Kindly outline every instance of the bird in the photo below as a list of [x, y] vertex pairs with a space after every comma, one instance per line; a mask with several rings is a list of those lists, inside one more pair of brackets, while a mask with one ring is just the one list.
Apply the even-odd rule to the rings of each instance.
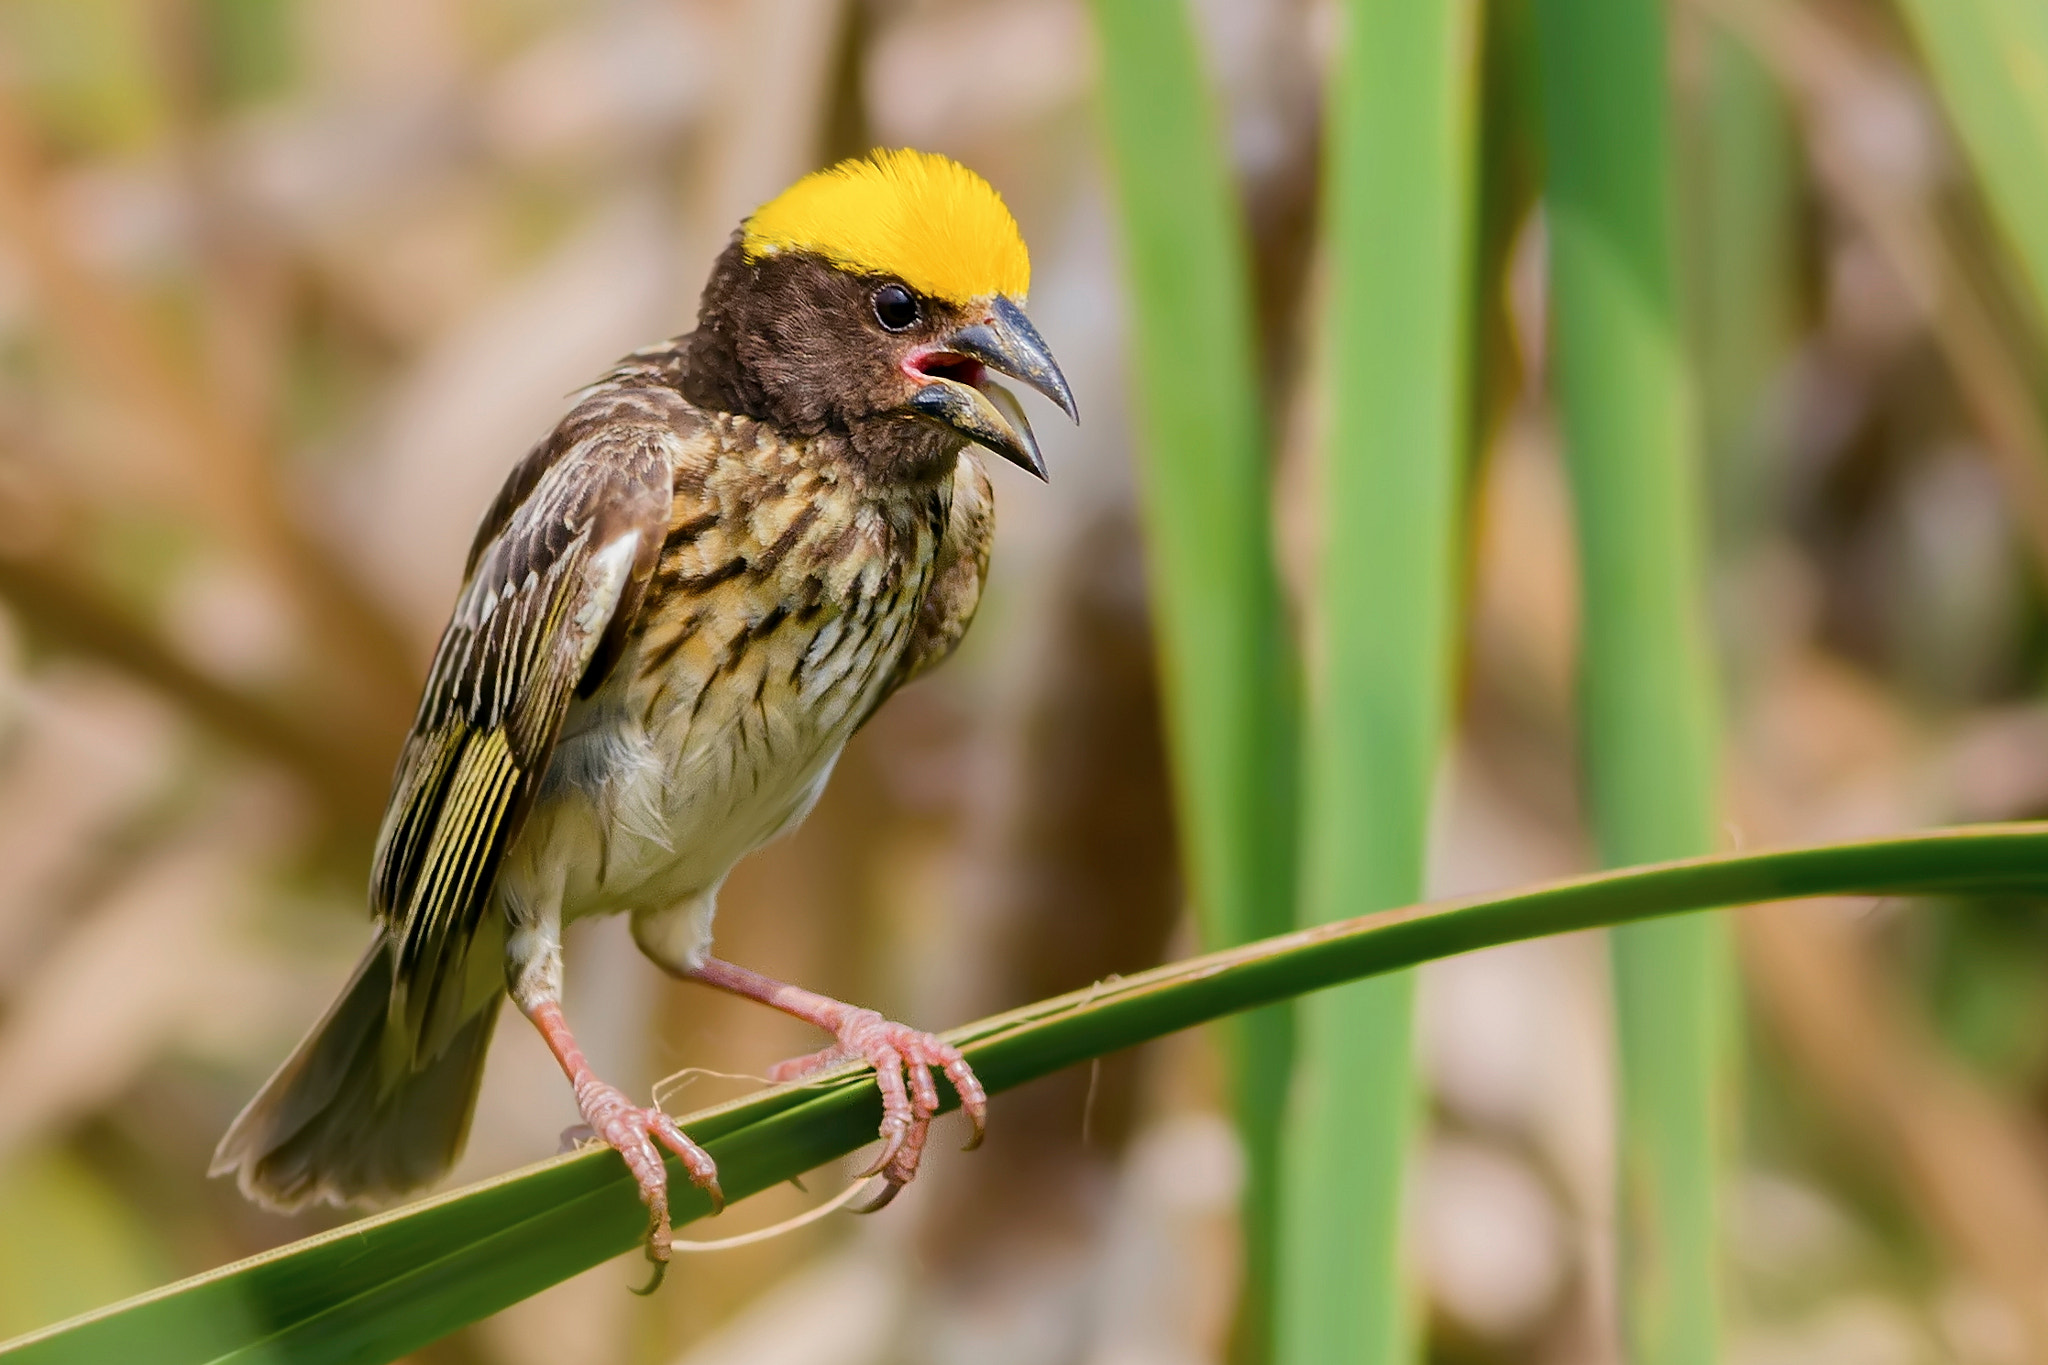
[[995, 511], [984, 451], [1045, 479], [1048, 469], [1019, 399], [991, 376], [1016, 379], [1079, 421], [1071, 387], [1027, 314], [1029, 250], [1002, 196], [976, 172], [937, 153], [878, 149], [803, 177], [745, 219], [712, 265], [692, 331], [634, 352], [573, 398], [567, 415], [517, 463], [482, 519], [396, 770], [371, 867], [372, 941], [338, 998], [224, 1133], [210, 1167], [260, 1204], [287, 1210], [318, 1202], [388, 1204], [444, 1176], [465, 1144], [487, 1049], [505, 996], [537, 1028], [570, 1083], [585, 1127], [624, 1158], [648, 1213], [647, 1256], [663, 1263], [672, 1246], [665, 1151], [722, 1208], [715, 1161], [656, 1105], [642, 1106], [592, 1071], [563, 1012], [563, 926], [586, 916], [625, 914], [639, 949], [665, 972], [758, 1001], [822, 1028], [832, 1043], [769, 1073], [782, 1082], [855, 1060], [872, 1066], [882, 1098], [877, 1206], [915, 1177], [944, 1075], [981, 1138], [987, 1094], [959, 1050], [936, 1036], [713, 956], [713, 922], [719, 888], [738, 860], [801, 822], [821, 795], [843, 746], [893, 693], [952, 654], [975, 615], [988, 569]]

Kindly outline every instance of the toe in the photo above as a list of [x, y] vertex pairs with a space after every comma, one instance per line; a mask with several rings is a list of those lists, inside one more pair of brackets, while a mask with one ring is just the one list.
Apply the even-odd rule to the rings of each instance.
[[939, 1108], [939, 1097], [930, 1067], [920, 1060], [907, 1068], [907, 1077], [913, 1111], [918, 1119], [927, 1120], [937, 1113]]
[[872, 1066], [882, 1103], [881, 1148], [864, 1175], [884, 1177], [888, 1188], [865, 1212], [882, 1206], [918, 1172], [931, 1121], [942, 1105], [934, 1071], [944, 1073], [973, 1129], [968, 1149], [980, 1145], [986, 1129], [987, 1094], [959, 1049], [934, 1035], [889, 1021], [871, 1010], [856, 1010], [837, 1023], [837, 1045], [818, 1053], [780, 1063], [767, 1074], [775, 1082], [791, 1081], [857, 1057]]
[[900, 1187], [909, 1184], [916, 1176], [920, 1168], [923, 1149], [929, 1136], [930, 1124], [928, 1120], [920, 1120], [912, 1125], [897, 1153], [881, 1172], [889, 1184]]
[[981, 1145], [986, 1133], [987, 1099], [985, 1090], [966, 1060], [956, 1052], [944, 1065], [945, 1075], [959, 1097], [962, 1111], [967, 1117], [973, 1129], [966, 1149], [971, 1150]]
[[[628, 1166], [635, 1174], [641, 1199], [648, 1211], [648, 1223], [644, 1246], [646, 1258], [659, 1267], [667, 1262], [671, 1253], [671, 1228], [665, 1178], [657, 1177], [652, 1183], [628, 1156]], [[664, 1177], [665, 1172], [657, 1158], [654, 1169]]]
[[914, 1034], [914, 1045], [904, 1050], [914, 1054], [913, 1084], [920, 1098], [920, 1114], [926, 1116], [938, 1112], [938, 1098], [931, 1072], [934, 1068], [942, 1072], [954, 1089], [973, 1130], [966, 1148], [970, 1150], [980, 1145], [985, 1135], [987, 1100], [984, 1088], [958, 1048], [931, 1034]]
[[815, 1053], [785, 1060], [771, 1067], [765, 1075], [771, 1083], [780, 1084], [799, 1080], [838, 1065], [848, 1060], [848, 1055], [842, 1048], [836, 1045]]
[[683, 1132], [673, 1119], [658, 1109], [649, 1109], [647, 1113], [650, 1128], [654, 1136], [677, 1157], [693, 1184], [704, 1191], [710, 1199], [714, 1216], [723, 1211], [725, 1199], [717, 1177], [716, 1164], [707, 1152]]
[[617, 1151], [636, 1182], [640, 1198], [650, 1214], [646, 1246], [647, 1256], [658, 1264], [667, 1260], [670, 1253], [670, 1227], [666, 1166], [650, 1132], [667, 1144], [671, 1133], [687, 1147], [702, 1155], [673, 1122], [656, 1110], [636, 1107], [617, 1088], [591, 1081], [578, 1088], [579, 1106], [588, 1125], [605, 1143]]
[[892, 1052], [876, 1061], [876, 1081], [882, 1100], [883, 1113], [879, 1131], [884, 1145], [865, 1174], [879, 1174], [897, 1160], [918, 1121], [908, 1096], [901, 1059]]

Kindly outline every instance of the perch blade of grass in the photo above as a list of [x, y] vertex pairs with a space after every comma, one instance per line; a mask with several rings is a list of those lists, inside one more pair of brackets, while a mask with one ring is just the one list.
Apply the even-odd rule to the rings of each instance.
[[[1345, 38], [1331, 94], [1324, 222], [1330, 277], [1324, 318], [1331, 414], [1318, 485], [1320, 559], [1312, 613], [1316, 665], [1305, 756], [1303, 920], [1313, 924], [1415, 899], [1422, 893], [1431, 798], [1450, 710], [1459, 595], [1459, 491], [1465, 463], [1477, 8], [1470, 0], [1354, 0], [1343, 11]], [[1401, 1266], [1403, 1192], [1418, 1101], [1411, 1057], [1413, 977], [1403, 972], [1355, 984], [1305, 1002], [1283, 1167], [1283, 1221], [1274, 1358], [1286, 1365], [1332, 1361], [1405, 1362], [1418, 1351], [1411, 1292]]]
[[[1295, 765], [1293, 676], [1271, 543], [1266, 430], [1258, 387], [1248, 259], [1241, 214], [1205, 84], [1194, 33], [1181, 0], [1094, 0], [1107, 144], [1131, 287], [1135, 424], [1148, 571], [1186, 875], [1206, 945], [1219, 948], [1283, 930], [1293, 924]], [[1279, 1127], [1290, 1068], [1291, 1015], [1279, 1008], [1241, 1021], [1232, 1041], [1235, 1098], [1248, 1162], [1245, 1208], [1246, 1271], [1239, 1339], [1255, 1357], [1269, 1312]]]
[[[1547, 197], [1556, 378], [1580, 545], [1584, 635], [1581, 669], [1583, 737], [1597, 847], [1609, 865], [1694, 854], [1711, 846], [1716, 826], [1715, 688], [1704, 628], [1694, 406], [1685, 359], [1676, 268], [1673, 147], [1666, 84], [1668, 57], [1662, 0], [1621, 0], [1593, 7], [1574, 0], [1536, 0], [1548, 160]], [[1717, 1146], [1724, 1126], [1730, 997], [1724, 925], [1698, 916], [1619, 932], [1613, 943], [1622, 1091], [1621, 1175], [1622, 1305], [1629, 1358], [1638, 1365], [1706, 1365], [1720, 1358]]]
[[[1000, 1015], [950, 1033], [993, 1092], [1001, 1092], [1057, 1070], [1183, 1029], [1323, 988], [1498, 944], [1728, 905], [1845, 894], [1884, 896], [2048, 893], [2048, 823], [1964, 828], [1841, 845], [1704, 858], [1606, 873], [1509, 893], [1367, 915], [1164, 966]], [[614, 1154], [596, 1149], [556, 1159], [345, 1227], [93, 1312], [0, 1346], [8, 1365], [99, 1365], [110, 1360], [180, 1365], [262, 1361], [269, 1365], [336, 1365], [391, 1360], [633, 1247], [645, 1228], [632, 1183]], [[880, 1109], [871, 1076], [849, 1069], [802, 1088], [767, 1091], [684, 1117], [685, 1127], [717, 1157], [728, 1193], [743, 1198], [869, 1144]], [[678, 1181], [677, 1225], [706, 1216], [705, 1201]], [[688, 1292], [690, 1267], [683, 1264], [666, 1292]], [[621, 1270], [621, 1290], [638, 1271]]]

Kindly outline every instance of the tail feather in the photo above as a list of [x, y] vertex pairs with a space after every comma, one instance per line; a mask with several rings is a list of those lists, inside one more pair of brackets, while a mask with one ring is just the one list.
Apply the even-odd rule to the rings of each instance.
[[272, 1207], [288, 1210], [316, 1202], [387, 1202], [432, 1183], [451, 1167], [464, 1145], [498, 1008], [495, 998], [449, 1034], [443, 1047], [415, 1062], [411, 1039], [398, 1048], [387, 1035], [392, 1026], [392, 953], [380, 934], [334, 1005], [235, 1120], [215, 1151], [210, 1175], [236, 1174], [244, 1195]]

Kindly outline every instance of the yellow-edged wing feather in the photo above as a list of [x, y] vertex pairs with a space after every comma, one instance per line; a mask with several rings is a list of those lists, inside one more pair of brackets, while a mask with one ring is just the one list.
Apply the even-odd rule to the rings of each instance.
[[499, 863], [525, 817], [573, 697], [602, 681], [638, 611], [668, 528], [675, 458], [700, 419], [678, 397], [660, 390], [604, 392], [585, 401], [514, 473], [479, 531], [464, 589], [437, 651], [414, 726], [403, 751], [375, 858], [371, 899], [394, 952], [393, 1020], [417, 1067], [461, 1024], [466, 959], [485, 912]]

